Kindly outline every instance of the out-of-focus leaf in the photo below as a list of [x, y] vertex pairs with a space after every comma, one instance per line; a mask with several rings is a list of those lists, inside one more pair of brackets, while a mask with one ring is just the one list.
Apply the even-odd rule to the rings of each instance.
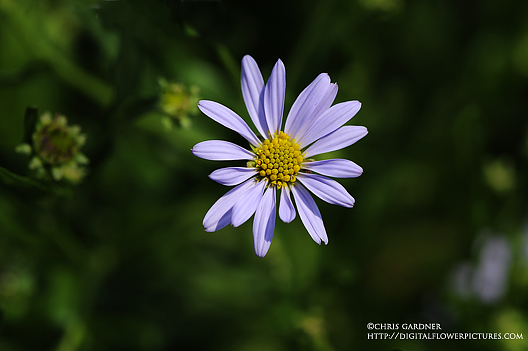
[[138, 99], [126, 105], [123, 109], [124, 118], [128, 120], [133, 120], [137, 118], [147, 112], [153, 110], [157, 107], [158, 101], [158, 97], [152, 97], [150, 98]]
[[52, 68], [51, 65], [44, 61], [39, 60], [35, 60], [27, 65], [21, 69], [13, 72], [6, 73], [0, 74], [0, 86], [14, 86], [25, 83], [30, 79], [36, 76], [36, 75], [49, 72]]
[[32, 145], [32, 136], [35, 130], [36, 124], [38, 117], [37, 107], [28, 106], [26, 109], [24, 119], [24, 142], [30, 145]]
[[71, 189], [67, 186], [62, 185], [57, 183], [44, 183], [32, 178], [18, 175], [0, 166], [0, 183], [17, 190], [24, 192], [32, 193], [38, 195], [42, 195], [45, 193], [49, 193], [60, 196], [67, 196], [71, 195]]
[[45, 191], [45, 187], [38, 181], [31, 178], [22, 176], [15, 174], [8, 170], [0, 166], [0, 181], [5, 185], [27, 190], [36, 190]]

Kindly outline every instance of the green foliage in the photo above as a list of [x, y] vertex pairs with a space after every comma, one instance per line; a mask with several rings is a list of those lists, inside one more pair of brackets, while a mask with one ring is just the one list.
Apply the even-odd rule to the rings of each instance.
[[[527, 229], [528, 89], [528, 4], [522, 1], [308, 0], [301, 2], [161, 1], [0, 0], [0, 351], [52, 350], [56, 351], [283, 350], [527, 350], [524, 340], [368, 340], [367, 323], [441, 323], [443, 333], [521, 333], [528, 339], [527, 301], [528, 275]], [[229, 140], [244, 145], [244, 139], [197, 112], [190, 102], [200, 98], [221, 102], [249, 121], [240, 90], [240, 60], [246, 53], [255, 57], [266, 79], [278, 57], [285, 63], [287, 79], [286, 112], [302, 89], [323, 71], [340, 85], [336, 102], [358, 99], [363, 107], [351, 123], [368, 127], [369, 135], [363, 140], [330, 156], [351, 159], [365, 169], [362, 177], [340, 181], [357, 200], [353, 210], [318, 202], [329, 237], [328, 247], [315, 245], [298, 218], [289, 224], [278, 222], [270, 251], [263, 260], [254, 256], [250, 221], [238, 228], [227, 227], [215, 233], [204, 232], [202, 218], [213, 203], [228, 190], [206, 176], [223, 164], [201, 160], [191, 154], [192, 145], [207, 139]], [[21, 142], [30, 145], [41, 112], [64, 115], [88, 137], [82, 151], [90, 161], [84, 180], [78, 184], [36, 177], [28, 167], [28, 157], [14, 151]], [[497, 270], [500, 280], [484, 273]], [[182, 103], [171, 109], [164, 103]]]

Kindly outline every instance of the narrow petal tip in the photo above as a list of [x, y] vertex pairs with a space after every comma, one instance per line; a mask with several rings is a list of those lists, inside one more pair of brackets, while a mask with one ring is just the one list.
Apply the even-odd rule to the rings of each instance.
[[260, 257], [264, 257], [269, 249], [272, 241], [275, 226], [276, 206], [276, 193], [275, 189], [270, 187], [265, 192], [256, 210], [253, 225], [253, 234], [255, 254]]
[[291, 200], [289, 187], [286, 186], [282, 188], [280, 197], [279, 214], [280, 219], [285, 223], [289, 223], [295, 219], [296, 215], [295, 208]]

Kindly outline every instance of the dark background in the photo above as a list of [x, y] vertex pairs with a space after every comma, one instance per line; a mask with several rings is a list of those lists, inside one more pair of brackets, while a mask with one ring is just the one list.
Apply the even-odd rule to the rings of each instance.
[[[524, 340], [368, 340], [368, 323], [404, 323], [440, 323], [443, 332], [520, 333], [528, 339], [528, 258], [527, 193], [528, 121], [528, 1], [353, 0], [257, 1], [160, 1], [0, 0], [0, 330], [0, 351], [44, 350], [65, 351], [274, 350], [528, 350]], [[285, 63], [287, 79], [286, 112], [300, 92], [322, 71], [340, 85], [336, 102], [358, 99], [363, 107], [350, 123], [367, 127], [370, 133], [355, 145], [328, 156], [352, 159], [365, 169], [360, 178], [339, 180], [356, 199], [355, 208], [347, 209], [317, 201], [329, 236], [329, 246], [316, 246], [298, 218], [288, 225], [278, 221], [270, 251], [263, 260], [253, 255], [252, 220], [238, 228], [227, 227], [215, 233], [205, 233], [201, 222], [209, 207], [229, 189], [209, 180], [208, 173], [227, 164], [195, 158], [189, 151], [196, 142], [221, 138], [244, 145], [242, 138], [199, 113], [188, 115], [192, 125], [166, 128], [157, 102], [161, 93], [158, 78], [200, 88], [200, 97], [225, 104], [249, 121], [240, 90], [240, 60], [248, 53], [258, 62], [266, 81], [278, 57]], [[24, 112], [27, 106], [65, 115], [88, 136], [82, 151], [90, 160], [88, 177], [78, 186], [32, 179], [28, 157], [14, 152], [24, 135]]]

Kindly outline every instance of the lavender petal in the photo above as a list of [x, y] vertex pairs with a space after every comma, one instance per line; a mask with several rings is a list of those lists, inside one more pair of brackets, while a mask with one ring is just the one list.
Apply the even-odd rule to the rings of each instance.
[[279, 216], [282, 221], [286, 223], [289, 223], [295, 219], [296, 215], [296, 211], [291, 199], [290, 190], [289, 186], [284, 186], [281, 190], [280, 204], [279, 207]]
[[232, 209], [231, 224], [235, 227], [237, 227], [244, 223], [255, 213], [256, 209], [262, 198], [264, 189], [267, 182], [263, 181], [258, 182], [254, 178], [253, 184], [236, 202]]
[[[322, 99], [316, 107], [310, 116], [306, 119], [304, 124], [300, 128], [297, 133], [295, 137], [299, 141], [310, 127], [311, 127], [321, 114], [328, 110], [332, 104], [337, 94], [338, 89], [338, 85], [335, 83], [331, 83], [328, 88], [328, 89]], [[300, 144], [304, 147], [306, 145]]]
[[260, 145], [260, 141], [244, 120], [233, 111], [223, 105], [213, 101], [205, 100], [201, 100], [198, 104], [198, 108], [209, 117], [224, 126], [237, 132], [254, 146]]
[[255, 154], [237, 145], [230, 142], [218, 140], [207, 140], [209, 141], [204, 141], [197, 144], [191, 150], [194, 155], [203, 159], [219, 161], [236, 160], [252, 160], [255, 158]]
[[305, 187], [321, 199], [331, 204], [339, 205], [345, 207], [352, 207], [355, 201], [353, 197], [349, 194], [343, 186], [337, 182], [329, 178], [315, 174], [297, 173], [297, 178]]
[[253, 181], [249, 180], [232, 189], [215, 202], [204, 217], [203, 224], [204, 227], [207, 232], [214, 232], [224, 227], [230, 223], [232, 208], [236, 202], [246, 191], [249, 187], [253, 185]]
[[361, 106], [361, 103], [357, 101], [347, 101], [333, 106], [316, 118], [313, 123], [303, 136], [298, 140], [302, 147], [310, 144], [320, 138], [336, 130], [353, 117], [359, 110]]
[[221, 168], [214, 171], [209, 175], [209, 178], [223, 185], [230, 186], [236, 185], [257, 174], [255, 168], [241, 167], [227, 167], [225, 168]]
[[310, 117], [321, 101], [324, 97], [330, 85], [330, 79], [329, 75], [325, 73], [322, 73], [316, 77], [313, 82], [304, 89], [299, 95], [292, 106], [287, 117], [285, 124], [284, 132], [293, 138], [297, 138], [299, 137], [298, 133], [301, 127], [309, 122], [306, 120]]
[[276, 208], [276, 191], [274, 187], [268, 187], [257, 208], [253, 225], [253, 235], [255, 251], [255, 254], [260, 257], [264, 257], [269, 249], [273, 236], [275, 226]]
[[304, 158], [341, 149], [353, 144], [365, 136], [368, 132], [366, 128], [362, 126], [344, 126], [320, 139], [307, 148], [303, 156]]
[[351, 178], [361, 176], [363, 169], [355, 163], [349, 160], [343, 159], [329, 159], [327, 160], [316, 161], [310, 162], [304, 162], [301, 167], [302, 169], [306, 169], [323, 175], [332, 177], [341, 178]]
[[279, 58], [273, 69], [264, 91], [264, 109], [269, 132], [272, 135], [279, 132], [281, 126], [283, 113], [285, 93], [286, 84], [285, 69], [283, 62]]
[[291, 188], [296, 202], [300, 218], [311, 237], [316, 243], [321, 244], [321, 241], [326, 244], [329, 242], [321, 215], [315, 202], [306, 189], [300, 184], [296, 184]]
[[254, 59], [251, 56], [247, 55], [242, 58], [242, 65], [241, 84], [243, 97], [249, 114], [254, 124], [259, 132], [264, 138], [268, 137], [268, 130], [263, 107], [264, 82], [262, 75], [258, 66]]

